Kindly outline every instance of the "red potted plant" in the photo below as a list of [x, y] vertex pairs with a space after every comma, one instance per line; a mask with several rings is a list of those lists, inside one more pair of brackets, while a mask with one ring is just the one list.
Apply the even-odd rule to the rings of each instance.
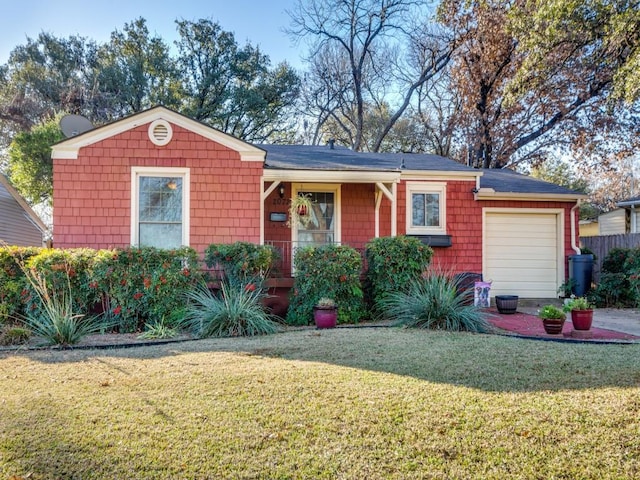
[[325, 328], [334, 328], [337, 323], [338, 308], [335, 302], [332, 298], [322, 297], [314, 307], [313, 310], [316, 327], [320, 329]]
[[593, 306], [586, 297], [575, 297], [567, 300], [563, 308], [564, 312], [570, 312], [574, 330], [590, 330], [593, 319]]

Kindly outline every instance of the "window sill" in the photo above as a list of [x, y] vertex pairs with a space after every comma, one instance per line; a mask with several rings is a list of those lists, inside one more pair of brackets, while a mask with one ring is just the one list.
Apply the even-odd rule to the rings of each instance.
[[452, 247], [452, 239], [451, 235], [422, 235], [408, 234], [407, 236], [418, 238], [422, 243], [431, 247]]

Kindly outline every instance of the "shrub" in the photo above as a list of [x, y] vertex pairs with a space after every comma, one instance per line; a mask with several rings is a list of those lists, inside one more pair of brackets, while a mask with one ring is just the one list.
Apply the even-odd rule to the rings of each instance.
[[602, 271], [606, 273], [625, 273], [625, 264], [630, 253], [630, 249], [626, 248], [613, 248], [608, 252], [603, 261], [602, 267]]
[[209, 268], [222, 267], [226, 276], [230, 281], [234, 282], [238, 281], [242, 282], [252, 278], [266, 278], [278, 259], [278, 252], [273, 246], [267, 245], [258, 245], [246, 242], [236, 242], [232, 244], [212, 244], [207, 247], [205, 251], [205, 263]]
[[453, 331], [490, 332], [492, 328], [486, 319], [486, 315], [478, 308], [468, 303], [468, 293], [461, 289], [455, 277], [439, 272], [428, 272], [424, 278], [415, 279], [411, 281], [406, 292], [397, 290], [387, 293], [381, 302], [381, 306], [387, 311], [390, 317], [395, 317], [397, 326], [425, 328]]
[[628, 278], [624, 273], [602, 273], [598, 285], [588, 293], [589, 299], [599, 307], [621, 307], [630, 306], [630, 301], [631, 295], [630, 290], [630, 286]]
[[153, 324], [160, 321], [184, 305], [184, 294], [200, 282], [201, 278], [195, 250], [187, 247], [173, 250], [165, 250], [148, 247], [139, 248], [119, 249], [101, 252], [95, 262], [93, 271], [94, 279], [90, 286], [106, 293], [105, 307], [106, 313], [116, 320], [119, 332], [127, 332], [142, 331], [146, 323]]
[[407, 293], [418, 278], [427, 270], [434, 251], [428, 246], [424, 245], [419, 239], [405, 236], [383, 237], [371, 240], [366, 247], [366, 257], [368, 268], [366, 278], [366, 295], [373, 313], [377, 316], [385, 317], [384, 298], [389, 294], [395, 292], [402, 292]]
[[23, 269], [20, 264], [26, 265], [30, 258], [38, 254], [43, 249], [35, 247], [22, 247], [8, 246], [6, 247], [0, 247], [0, 323], [12, 318], [17, 318], [23, 316], [25, 312], [23, 300], [27, 293], [28, 282], [26, 280]]
[[34, 270], [26, 270], [25, 274], [30, 286], [39, 305], [27, 314], [23, 321], [28, 328], [36, 335], [44, 338], [49, 344], [68, 345], [77, 343], [86, 335], [102, 331], [108, 327], [100, 317], [90, 317], [78, 312], [75, 308], [70, 278], [67, 277], [67, 284], [63, 286], [49, 285], [44, 275]]
[[[25, 266], [34, 271], [46, 284], [51, 291], [69, 293], [75, 310], [87, 314], [100, 302], [102, 293], [91, 287], [91, 268], [98, 251], [91, 249], [41, 249], [39, 253], [31, 257]], [[41, 303], [38, 295], [34, 295], [33, 289], [30, 287], [30, 294], [26, 297], [27, 308], [30, 313], [36, 308], [40, 308]]]
[[275, 333], [279, 330], [279, 325], [269, 313], [261, 306], [265, 295], [261, 288], [248, 288], [252, 283], [248, 284], [240, 282], [231, 283], [222, 280], [220, 290], [217, 294], [213, 293], [203, 284], [186, 294], [190, 302], [187, 308], [185, 320], [197, 337], [251, 336]]
[[295, 274], [294, 284], [290, 299], [290, 304], [287, 314], [287, 323], [294, 325], [305, 325], [313, 322], [313, 307], [322, 297], [329, 297], [335, 300], [338, 307], [338, 323], [355, 323], [361, 320], [365, 314], [362, 289], [360, 281], [360, 273], [362, 269], [362, 259], [360, 255], [354, 248], [347, 246], [330, 244], [321, 246], [308, 246], [297, 250], [294, 260]]

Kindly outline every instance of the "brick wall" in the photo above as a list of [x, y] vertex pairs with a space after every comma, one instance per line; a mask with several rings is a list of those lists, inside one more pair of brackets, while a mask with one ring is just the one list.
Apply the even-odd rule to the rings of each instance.
[[260, 234], [259, 228], [262, 162], [242, 162], [237, 152], [173, 124], [173, 139], [164, 147], [156, 146], [149, 140], [147, 132], [148, 125], [142, 125], [81, 149], [77, 160], [55, 159], [54, 164], [54, 244], [61, 248], [86, 246], [96, 248], [123, 247], [131, 244], [131, 167], [189, 167], [191, 180], [190, 191], [190, 245], [201, 252], [209, 243], [241, 240], [259, 243]]

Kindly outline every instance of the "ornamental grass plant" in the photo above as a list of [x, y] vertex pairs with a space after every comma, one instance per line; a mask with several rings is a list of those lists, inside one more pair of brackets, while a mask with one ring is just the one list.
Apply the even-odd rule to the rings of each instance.
[[280, 330], [280, 325], [275, 319], [265, 308], [261, 302], [266, 296], [258, 281], [246, 283], [222, 281], [218, 292], [214, 293], [204, 284], [186, 294], [189, 301], [186, 311], [185, 322], [197, 337], [201, 338], [208, 337], [251, 336], [275, 333]]
[[480, 333], [490, 332], [492, 328], [486, 318], [486, 314], [470, 302], [470, 290], [460, 290], [459, 281], [450, 274], [431, 270], [425, 276], [410, 283], [408, 291], [392, 291], [383, 298], [381, 304], [387, 315], [396, 319], [396, 325], [407, 327], [424, 328], [452, 331], [466, 331]]

